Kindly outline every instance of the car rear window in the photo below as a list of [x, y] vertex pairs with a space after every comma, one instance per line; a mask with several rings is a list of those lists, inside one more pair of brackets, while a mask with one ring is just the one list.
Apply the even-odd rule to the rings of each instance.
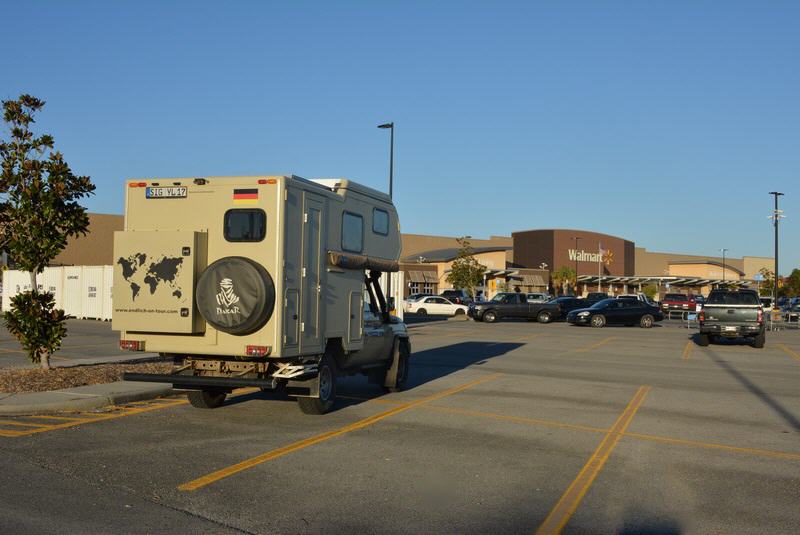
[[707, 304], [712, 305], [758, 305], [761, 303], [755, 293], [731, 292], [712, 292], [708, 299]]
[[224, 236], [227, 241], [232, 242], [258, 242], [264, 239], [266, 231], [266, 215], [264, 211], [259, 209], [231, 209], [226, 212], [224, 218]]

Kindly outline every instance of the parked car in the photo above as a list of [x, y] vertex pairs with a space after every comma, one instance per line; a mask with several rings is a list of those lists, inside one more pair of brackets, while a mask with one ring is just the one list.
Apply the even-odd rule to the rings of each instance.
[[554, 303], [559, 306], [560, 314], [559, 318], [565, 318], [570, 311], [580, 308], [586, 308], [595, 303], [587, 299], [579, 298], [572, 296], [561, 296], [563, 297], [558, 297], [550, 301], [550, 303]]
[[492, 323], [502, 318], [515, 318], [534, 319], [542, 323], [548, 323], [559, 317], [561, 313], [560, 306], [552, 301], [545, 303], [532, 303], [527, 300], [527, 295], [523, 293], [498, 293], [489, 301], [470, 304], [468, 315], [476, 321], [483, 321], [487, 323]]
[[455, 304], [468, 305], [472, 300], [466, 290], [448, 289], [450, 290], [445, 290], [439, 294], [441, 298], [442, 297]]
[[552, 298], [552, 296], [546, 293], [527, 293], [526, 295], [528, 303], [544, 303], [550, 301]]
[[696, 311], [696, 303], [695, 296], [676, 293], [667, 293], [661, 303], [661, 308], [664, 312], [676, 310], [685, 311]]
[[771, 310], [773, 307], [773, 298], [771, 297], [760, 297], [759, 300], [764, 310]]
[[595, 304], [588, 308], [572, 310], [567, 316], [567, 322], [576, 325], [589, 325], [593, 327], [600, 328], [606, 325], [619, 324], [632, 326], [637, 324], [643, 328], [651, 328], [655, 322], [663, 321], [663, 313], [656, 307], [638, 300], [630, 299], [606, 299]]
[[654, 302], [648, 297], [643, 293], [638, 293], [636, 294], [625, 294], [616, 296], [616, 299], [624, 299], [637, 300], [645, 303], [651, 306], [657, 306], [655, 302]]
[[594, 302], [598, 302], [602, 300], [610, 298], [609, 297], [609, 295], [605, 292], [591, 292], [587, 294], [586, 299], [589, 301]]
[[712, 339], [721, 338], [751, 338], [755, 348], [763, 348], [765, 343], [765, 327], [763, 307], [755, 290], [712, 290], [698, 317], [699, 325], [698, 345], [707, 347]]
[[454, 303], [440, 296], [427, 296], [414, 301], [406, 301], [404, 310], [406, 313], [417, 314], [418, 316], [435, 315], [455, 316], [466, 314], [468, 310], [467, 306]]
[[786, 322], [797, 323], [800, 321], [800, 303], [798, 303], [788, 307], [783, 311], [784, 319]]
[[414, 294], [410, 294], [404, 301], [411, 302], [416, 301], [424, 297], [433, 296], [435, 296], [435, 294], [427, 293], [418, 293]]

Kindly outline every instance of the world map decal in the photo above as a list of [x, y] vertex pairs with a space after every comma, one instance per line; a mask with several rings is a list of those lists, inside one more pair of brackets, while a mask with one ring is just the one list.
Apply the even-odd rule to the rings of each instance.
[[161, 288], [166, 287], [167, 291], [171, 291], [171, 295], [179, 299], [183, 296], [182, 290], [177, 284], [178, 275], [183, 263], [183, 257], [171, 257], [163, 255], [153, 260], [144, 253], [135, 253], [127, 257], [120, 257], [116, 263], [121, 267], [123, 277], [129, 284], [133, 302], [138, 297], [143, 286], [147, 286], [152, 296]]

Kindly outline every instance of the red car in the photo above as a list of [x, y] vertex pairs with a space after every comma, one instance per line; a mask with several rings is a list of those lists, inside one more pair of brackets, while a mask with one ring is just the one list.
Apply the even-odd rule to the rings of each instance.
[[662, 312], [666, 312], [675, 310], [696, 312], [696, 301], [695, 296], [675, 293], [667, 293], [661, 303]]

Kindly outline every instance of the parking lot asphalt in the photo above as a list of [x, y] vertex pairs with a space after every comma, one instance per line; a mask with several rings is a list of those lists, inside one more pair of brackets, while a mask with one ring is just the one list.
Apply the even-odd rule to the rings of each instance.
[[[119, 332], [112, 331], [110, 322], [71, 319], [67, 321], [67, 335], [62, 344], [62, 348], [51, 356], [51, 362], [55, 365], [70, 363], [78, 363], [82, 360], [104, 357], [123, 357], [132, 356], [131, 352], [119, 350]], [[0, 368], [21, 367], [31, 366], [30, 361], [18, 342], [8, 331], [3, 322], [0, 322]]]
[[1, 429], [37, 429], [41, 432], [0, 438], [0, 524], [6, 532], [223, 533], [797, 533], [800, 528], [800, 332], [769, 333], [765, 349], [729, 343], [700, 347], [692, 344], [689, 331], [670, 324], [649, 329], [614, 327], [599, 329], [520, 322], [489, 323], [449, 322], [411, 323], [413, 354], [409, 390], [387, 396], [358, 376], [340, 382], [341, 399], [333, 413], [317, 417], [303, 415], [294, 402], [261, 392], [243, 391], [217, 410], [199, 410], [176, 398], [53, 418], [5, 418]]

